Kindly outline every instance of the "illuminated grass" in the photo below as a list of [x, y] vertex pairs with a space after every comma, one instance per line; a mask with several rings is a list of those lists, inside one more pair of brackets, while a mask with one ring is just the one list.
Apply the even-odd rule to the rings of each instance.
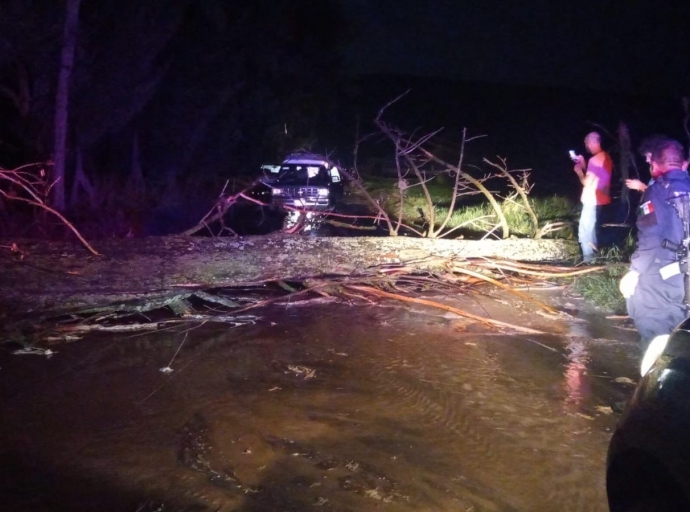
[[[481, 202], [482, 195], [472, 196], [473, 204], [468, 204], [461, 201], [457, 205], [446, 228], [451, 229], [462, 226], [458, 233], [472, 237], [482, 237], [493, 229], [498, 219], [490, 204], [486, 201]], [[544, 198], [529, 198], [530, 204], [539, 220], [540, 226], [550, 222], [569, 222], [573, 220], [574, 205], [566, 197], [552, 196]], [[511, 234], [521, 237], [530, 236], [533, 232], [532, 220], [525, 209], [520, 198], [514, 194], [499, 202], [507, 219]], [[395, 178], [366, 178], [364, 185], [372, 196], [378, 199], [392, 218], [397, 218], [399, 207], [399, 193]], [[406, 189], [403, 210], [403, 218], [405, 223], [421, 226], [429, 216], [428, 205], [421, 187], [416, 186]], [[446, 184], [432, 180], [427, 185], [434, 204], [436, 224], [438, 228], [448, 212], [452, 189]], [[546, 236], [553, 238], [573, 238], [573, 228], [568, 226]]]
[[581, 276], [574, 279], [572, 285], [573, 290], [584, 297], [587, 302], [622, 315], [626, 312], [626, 303], [618, 288], [620, 280], [628, 270], [629, 266], [626, 262], [634, 249], [634, 239], [630, 234], [626, 239], [622, 247], [612, 247], [602, 252], [597, 258], [596, 263], [600, 265], [607, 265], [601, 272]]
[[625, 301], [620, 292], [618, 286], [620, 280], [627, 270], [627, 265], [611, 266], [599, 273], [594, 274], [590, 274], [577, 278], [573, 284], [574, 291], [583, 296], [587, 302], [608, 310], [621, 314], [625, 313], [626, 308]]
[[[490, 204], [486, 202], [470, 206], [461, 206], [454, 211], [447, 226], [450, 229], [459, 226], [464, 226], [467, 231], [481, 233], [492, 229], [498, 223], [498, 218]], [[529, 202], [539, 221], [540, 226], [550, 222], [570, 222], [573, 218], [573, 205], [568, 199], [563, 197], [554, 196], [545, 198], [529, 198]], [[509, 197], [499, 203], [506, 217], [511, 234], [522, 237], [531, 236], [534, 230], [532, 218], [530, 217], [521, 201], [513, 197]], [[568, 226], [547, 236], [547, 237], [568, 238], [573, 238], [572, 226]], [[448, 212], [448, 208], [436, 208], [437, 219], [443, 219]]]

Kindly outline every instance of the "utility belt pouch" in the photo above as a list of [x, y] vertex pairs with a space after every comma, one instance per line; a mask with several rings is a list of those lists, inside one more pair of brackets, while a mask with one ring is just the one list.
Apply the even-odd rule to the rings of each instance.
[[663, 280], [666, 280], [672, 277], [681, 273], [680, 263], [676, 261], [663, 267], [661, 267], [659, 271]]

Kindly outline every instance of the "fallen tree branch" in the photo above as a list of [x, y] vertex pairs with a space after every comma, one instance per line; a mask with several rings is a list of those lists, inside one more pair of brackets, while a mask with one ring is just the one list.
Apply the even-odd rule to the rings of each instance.
[[[580, 268], [576, 270], [568, 270], [561, 267], [556, 267], [556, 270], [546, 271], [534, 270], [535, 266], [517, 264], [498, 260], [485, 259], [473, 261], [473, 264], [484, 267], [489, 268], [505, 270], [534, 276], [550, 278], [555, 278], [572, 277], [600, 271], [608, 267], [606, 266], [593, 266], [584, 268]], [[619, 266], [618, 264], [609, 266]]]
[[215, 322], [229, 324], [235, 326], [247, 325], [255, 322], [259, 318], [253, 316], [241, 317], [230, 315], [207, 315], [194, 313], [180, 318], [167, 319], [155, 322], [120, 324], [106, 325], [95, 323], [68, 325], [59, 326], [57, 330], [63, 333], [109, 332], [113, 333], [147, 331], [154, 331], [159, 330], [165, 326], [202, 322]]
[[391, 293], [367, 286], [355, 285], [346, 285], [346, 287], [355, 290], [390, 299], [423, 305], [451, 312], [460, 316], [472, 319], [487, 326], [509, 329], [530, 334], [543, 334], [545, 332], [479, 316], [438, 302]]
[[474, 271], [468, 268], [456, 264], [449, 267], [452, 272], [464, 274], [468, 275], [480, 280], [483, 280], [494, 285], [507, 290], [521, 298], [530, 302], [535, 302], [540, 307], [546, 311], [553, 314], [557, 313], [557, 310], [534, 298], [529, 295], [517, 290], [510, 286], [482, 273]]
[[41, 209], [55, 216], [74, 233], [80, 242], [94, 255], [98, 256], [100, 255], [83, 237], [73, 224], [68, 221], [61, 213], [47, 205], [45, 198], [54, 184], [49, 184], [45, 178], [45, 172], [42, 168], [39, 173], [40, 177], [37, 177], [22, 169], [43, 166], [42, 162], [41, 163], [28, 164], [13, 170], [9, 170], [0, 168], [0, 181], [8, 182], [23, 190], [30, 197], [27, 198], [16, 195], [0, 188], [0, 195], [10, 201], [15, 201], [22, 202]]

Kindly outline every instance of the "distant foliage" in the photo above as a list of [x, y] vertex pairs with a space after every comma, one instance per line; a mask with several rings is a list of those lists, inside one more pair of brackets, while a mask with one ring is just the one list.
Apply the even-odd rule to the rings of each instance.
[[[304, 141], [317, 141], [320, 126], [333, 123], [332, 107], [338, 96], [331, 93], [339, 75], [337, 44], [342, 42], [341, 17], [335, 1], [278, 0], [237, 3], [223, 0], [100, 0], [82, 2], [78, 25], [78, 41], [70, 87], [68, 153], [65, 188], [72, 191], [79, 153], [83, 166], [78, 179], [88, 190], [95, 189], [100, 208], [150, 208], [179, 200], [203, 201], [216, 194], [225, 180]], [[3, 0], [0, 4], [0, 116], [0, 165], [7, 167], [50, 159], [53, 146], [53, 120], [65, 3], [50, 1]], [[129, 197], [133, 180], [138, 184], [135, 197]]]

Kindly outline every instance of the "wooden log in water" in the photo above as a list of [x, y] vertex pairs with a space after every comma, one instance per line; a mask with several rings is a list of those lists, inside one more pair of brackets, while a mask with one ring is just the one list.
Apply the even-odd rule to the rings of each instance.
[[476, 257], [497, 258], [525, 261], [563, 262], [578, 254], [577, 244], [571, 241], [518, 239], [477, 241], [423, 239], [403, 237], [343, 237], [323, 238], [304, 236], [271, 235], [233, 238], [209, 238], [177, 236], [105, 240], [92, 243], [103, 256], [94, 256], [79, 244], [15, 240], [3, 245], [15, 242], [25, 255], [20, 261], [18, 253], [0, 252], [0, 319], [29, 314], [58, 314], [119, 304], [158, 303], [198, 290], [220, 287], [240, 287], [274, 280], [301, 281], [317, 277], [366, 273], [379, 266], [402, 264], [421, 270], [439, 267], [442, 260]]

